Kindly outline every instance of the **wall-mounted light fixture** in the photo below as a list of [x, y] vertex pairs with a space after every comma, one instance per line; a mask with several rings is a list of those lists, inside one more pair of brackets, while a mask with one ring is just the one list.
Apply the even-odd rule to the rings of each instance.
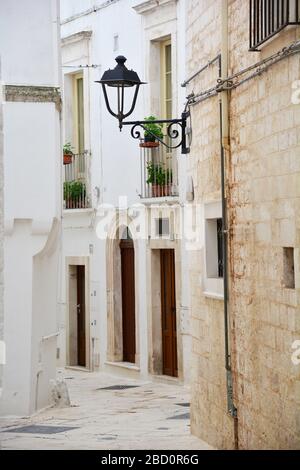
[[[179, 119], [167, 119], [151, 121], [140, 121], [124, 122], [124, 120], [133, 113], [136, 103], [140, 86], [145, 83], [140, 80], [138, 74], [134, 71], [129, 69], [124, 65], [127, 59], [123, 56], [119, 56], [115, 59], [117, 63], [116, 68], [105, 71], [100, 81], [96, 82], [101, 84], [107, 109], [111, 115], [118, 119], [120, 131], [124, 125], [132, 126], [131, 133], [132, 137], [136, 139], [141, 139], [141, 131], [137, 129], [139, 127], [154, 137], [166, 147], [169, 149], [175, 149], [181, 147], [182, 154], [187, 154], [191, 151], [187, 142], [187, 123], [190, 113], [187, 106]], [[149, 130], [149, 124], [167, 124], [167, 128], [168, 144], [159, 138]], [[117, 96], [117, 111], [113, 111], [109, 102], [107, 87], [116, 88]], [[124, 111], [125, 103], [125, 89], [135, 87], [132, 104], [128, 112]], [[174, 146], [170, 145], [170, 140], [178, 139], [181, 136], [180, 142], [175, 144]], [[179, 129], [173, 127], [177, 125]], [[147, 129], [144, 125], [148, 125]]]

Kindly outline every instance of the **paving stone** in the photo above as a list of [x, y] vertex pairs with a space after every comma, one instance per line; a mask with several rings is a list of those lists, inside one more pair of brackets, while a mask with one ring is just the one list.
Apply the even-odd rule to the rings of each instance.
[[171, 420], [188, 420], [190, 419], [190, 415], [189, 413], [185, 413], [187, 414], [176, 415], [167, 419]]
[[[73, 380], [68, 381], [68, 387], [72, 406], [60, 409], [51, 408], [38, 413], [25, 421], [21, 418], [0, 418], [0, 449], [25, 449], [112, 450], [139, 450], [162, 450], [166, 449], [179, 450], [191, 450], [212, 449], [206, 443], [191, 435], [189, 427], [189, 418], [181, 419], [178, 404], [188, 403], [190, 399], [189, 390], [181, 385], [147, 381], [122, 379], [112, 375], [96, 372], [90, 373], [75, 371]], [[24, 427], [44, 427], [58, 429], [59, 431], [50, 435], [27, 432], [17, 433], [11, 428]], [[136, 387], [123, 389], [118, 392], [108, 390], [103, 393], [96, 389], [100, 387], [106, 388], [120, 385]], [[65, 375], [70, 376], [66, 369]], [[164, 425], [168, 419], [168, 426]]]
[[112, 386], [104, 387], [96, 389], [97, 390], [104, 390], [111, 391], [124, 390], [131, 389], [139, 387], [135, 385], [114, 385]]
[[4, 432], [17, 433], [21, 433], [40, 434], [53, 434], [65, 432], [70, 431], [77, 428], [72, 427], [58, 426], [35, 425], [34, 425], [28, 425], [30, 426], [26, 426], [9, 429]]

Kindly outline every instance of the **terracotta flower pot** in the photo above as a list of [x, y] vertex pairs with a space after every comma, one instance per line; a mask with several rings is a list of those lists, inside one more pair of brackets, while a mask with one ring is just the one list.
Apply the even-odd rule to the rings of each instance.
[[171, 184], [166, 184], [166, 185], [162, 187], [163, 191], [165, 197], [171, 196]]
[[65, 199], [65, 209], [84, 209], [88, 207], [87, 205], [87, 201], [85, 199], [81, 200], [73, 199], [70, 197], [69, 197]]
[[65, 209], [71, 209], [72, 207], [72, 199], [70, 198], [66, 198], [65, 201]]
[[161, 186], [157, 184], [152, 184], [152, 197], [156, 197], [155, 198], [159, 197], [163, 197], [164, 190], [163, 186]]
[[63, 163], [64, 165], [71, 164], [72, 162], [72, 157], [74, 157], [70, 154], [64, 154], [63, 157]]
[[154, 142], [148, 141], [143, 141], [140, 143], [140, 147], [143, 148], [157, 148], [159, 146], [159, 142], [155, 141]]

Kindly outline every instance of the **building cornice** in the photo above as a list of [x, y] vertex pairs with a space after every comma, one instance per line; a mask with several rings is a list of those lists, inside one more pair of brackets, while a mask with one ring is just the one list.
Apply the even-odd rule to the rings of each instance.
[[63, 46], [68, 45], [85, 40], [90, 40], [90, 39], [92, 35], [92, 31], [86, 30], [88, 31], [81, 31], [77, 33], [65, 37], [61, 39], [61, 45]]
[[148, 13], [161, 6], [163, 6], [169, 4], [176, 4], [178, 0], [147, 0], [145, 1], [136, 5], [132, 8], [139, 14], [143, 14]]
[[93, 7], [75, 14], [62, 20], [60, 25], [63, 25], [76, 20], [79, 18], [95, 13], [99, 12], [98, 11], [108, 7], [120, 1], [121, 0], [106, 0], [100, 5], [94, 5]]
[[61, 108], [61, 95], [59, 87], [35, 86], [11, 85], [4, 85], [4, 100], [8, 102], [34, 102], [43, 103], [54, 102], [58, 110], [62, 109]]

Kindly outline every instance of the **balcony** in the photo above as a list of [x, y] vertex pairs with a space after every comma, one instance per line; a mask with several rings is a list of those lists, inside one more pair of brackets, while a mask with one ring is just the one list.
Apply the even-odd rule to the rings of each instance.
[[292, 25], [300, 25], [300, 0], [250, 0], [250, 50], [257, 51], [259, 46], [260, 46], [278, 33], [286, 27]]
[[166, 152], [166, 149], [162, 145], [146, 147], [142, 140], [140, 145], [141, 177], [141, 192], [140, 196], [142, 199], [165, 198], [178, 197], [178, 179], [177, 162], [175, 154]]
[[90, 156], [89, 151], [82, 154], [74, 154], [67, 157], [69, 158], [64, 158], [64, 178], [63, 195], [64, 209], [68, 210], [81, 209], [86, 209], [91, 207], [91, 203], [89, 183], [88, 173]]

